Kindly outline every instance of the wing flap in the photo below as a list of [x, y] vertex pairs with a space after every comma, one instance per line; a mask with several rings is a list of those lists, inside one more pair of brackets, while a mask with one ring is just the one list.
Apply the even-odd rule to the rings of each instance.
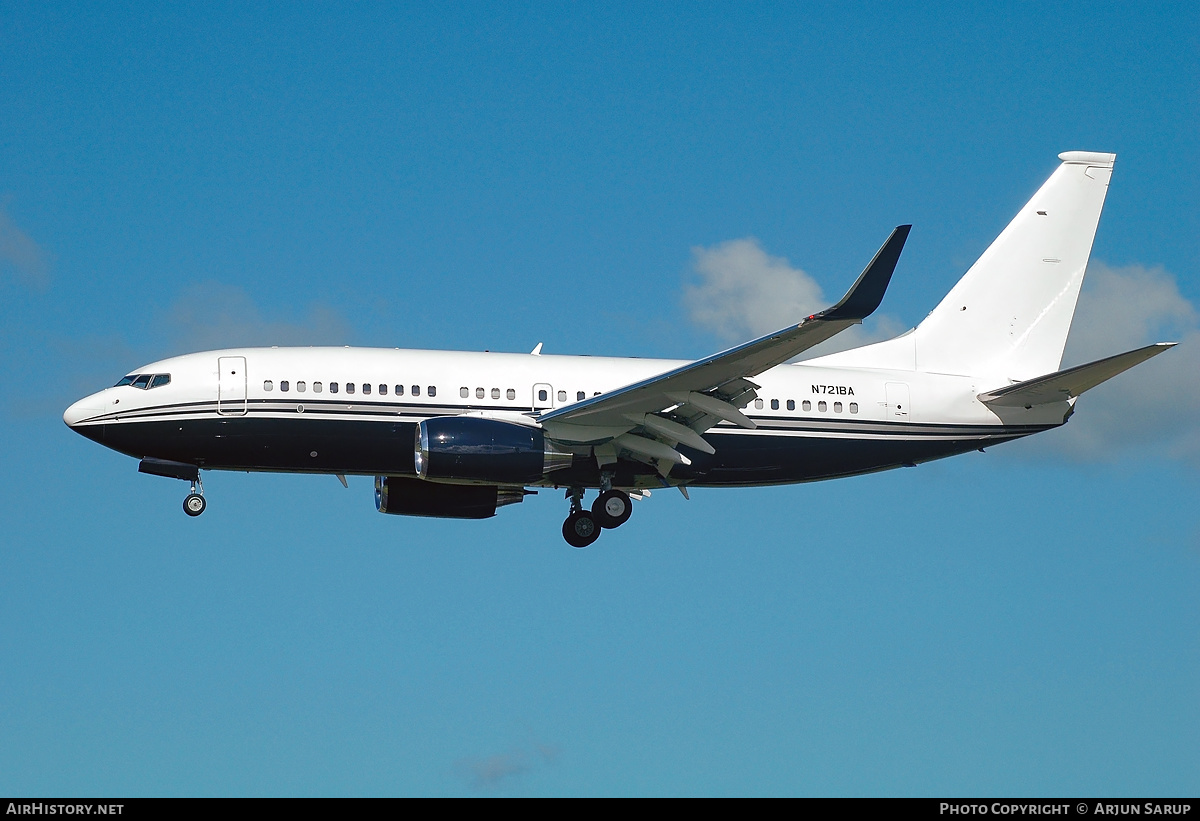
[[1008, 407], [1028, 407], [1066, 401], [1173, 347], [1177, 343], [1157, 343], [1152, 345], [1022, 382], [1003, 388], [979, 394], [977, 399], [991, 406]]

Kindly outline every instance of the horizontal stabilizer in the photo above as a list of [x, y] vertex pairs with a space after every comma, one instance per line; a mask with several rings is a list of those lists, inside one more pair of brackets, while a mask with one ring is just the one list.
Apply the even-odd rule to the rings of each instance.
[[1152, 345], [1022, 382], [1003, 388], [977, 395], [980, 401], [992, 406], [1011, 407], [1023, 407], [1060, 402], [1075, 397], [1125, 371], [1173, 347], [1177, 343], [1157, 343]]

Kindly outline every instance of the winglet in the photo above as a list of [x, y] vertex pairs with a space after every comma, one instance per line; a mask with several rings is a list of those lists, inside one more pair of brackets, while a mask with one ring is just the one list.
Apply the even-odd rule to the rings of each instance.
[[834, 306], [814, 316], [826, 320], [861, 320], [873, 313], [880, 305], [912, 226], [903, 224], [895, 229], [844, 297]]

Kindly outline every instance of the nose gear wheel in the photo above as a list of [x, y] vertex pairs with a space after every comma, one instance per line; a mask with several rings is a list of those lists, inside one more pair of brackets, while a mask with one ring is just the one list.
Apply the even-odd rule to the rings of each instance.
[[191, 493], [185, 499], [183, 503], [183, 509], [190, 517], [196, 517], [202, 514], [206, 507], [206, 501], [204, 497], [197, 493]]
[[191, 517], [197, 517], [201, 515], [206, 508], [206, 501], [203, 495], [203, 486], [197, 471], [191, 486], [191, 491], [185, 499], [183, 503], [184, 512]]

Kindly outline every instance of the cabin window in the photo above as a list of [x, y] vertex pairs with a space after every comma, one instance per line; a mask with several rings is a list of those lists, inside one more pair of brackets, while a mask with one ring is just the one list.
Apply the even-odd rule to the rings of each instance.
[[794, 411], [796, 406], [794, 400], [789, 399], [786, 403], [787, 410]]
[[298, 381], [296, 384], [296, 388], [297, 392], [305, 392], [306, 388], [306, 381]]
[[582, 391], [578, 391], [576, 395], [577, 401], [583, 401], [586, 397], [586, 392]]
[[144, 374], [142, 375], [138, 375], [132, 384], [133, 387], [141, 389], [146, 389], [150, 380], [153, 376], [149, 374]]
[[804, 400], [802, 403], [802, 410], [807, 412], [811, 411], [812, 405], [811, 400]]
[[593, 396], [598, 396], [602, 393], [598, 391], [597, 391], [593, 393]]
[[834, 402], [834, 412], [839, 413], [843, 411], [843, 402]]
[[477, 387], [475, 390], [475, 395], [477, 399], [483, 399], [485, 396], [485, 390], [481, 387]]
[[779, 410], [779, 399], [771, 399], [770, 402], [770, 406], [772, 410]]
[[849, 403], [849, 411], [853, 414], [857, 414], [859, 410], [858, 404], [855, 402]]
[[388, 386], [382, 383], [378, 385], [378, 393], [382, 396], [387, 395], [388, 391]]
[[754, 407], [759, 410], [763, 409], [764, 405], [764, 401], [761, 399], [754, 399]]
[[312, 388], [314, 393], [321, 393], [323, 389], [323, 383], [318, 381], [313, 383]]
[[557, 400], [560, 402], [565, 402], [567, 399], [567, 394], [565, 390], [559, 390], [557, 393]]
[[421, 390], [419, 385], [411, 385], [411, 395], [415, 397], [421, 395]]
[[370, 395], [372, 391], [372, 387], [370, 383], [362, 383], [362, 395]]
[[548, 400], [548, 394], [546, 390], [538, 390], [538, 401], [544, 402]]
[[331, 382], [329, 386], [330, 393], [334, 394], [338, 393], [339, 389], [339, 382]]
[[822, 400], [818, 402], [818, 410], [823, 413], [827, 411], [827, 402]]
[[273, 390], [273, 380], [265, 380], [263, 384], [263, 391], [269, 392]]
[[346, 383], [345, 388], [345, 393], [352, 395], [355, 393], [355, 383]]
[[460, 398], [469, 398], [470, 394], [470, 389], [467, 387], [460, 387]]
[[404, 385], [400, 384], [395, 385], [394, 395], [399, 396], [404, 396], [405, 394]]
[[428, 386], [427, 391], [427, 395], [430, 397], [436, 397], [436, 386]]
[[289, 381], [285, 380], [280, 380], [280, 388], [281, 392], [288, 392], [290, 387]]
[[490, 393], [493, 400], [499, 400], [501, 396], [500, 388], [492, 388]]
[[506, 392], [506, 396], [508, 400], [516, 400], [516, 392], [514, 388], [509, 388]]

